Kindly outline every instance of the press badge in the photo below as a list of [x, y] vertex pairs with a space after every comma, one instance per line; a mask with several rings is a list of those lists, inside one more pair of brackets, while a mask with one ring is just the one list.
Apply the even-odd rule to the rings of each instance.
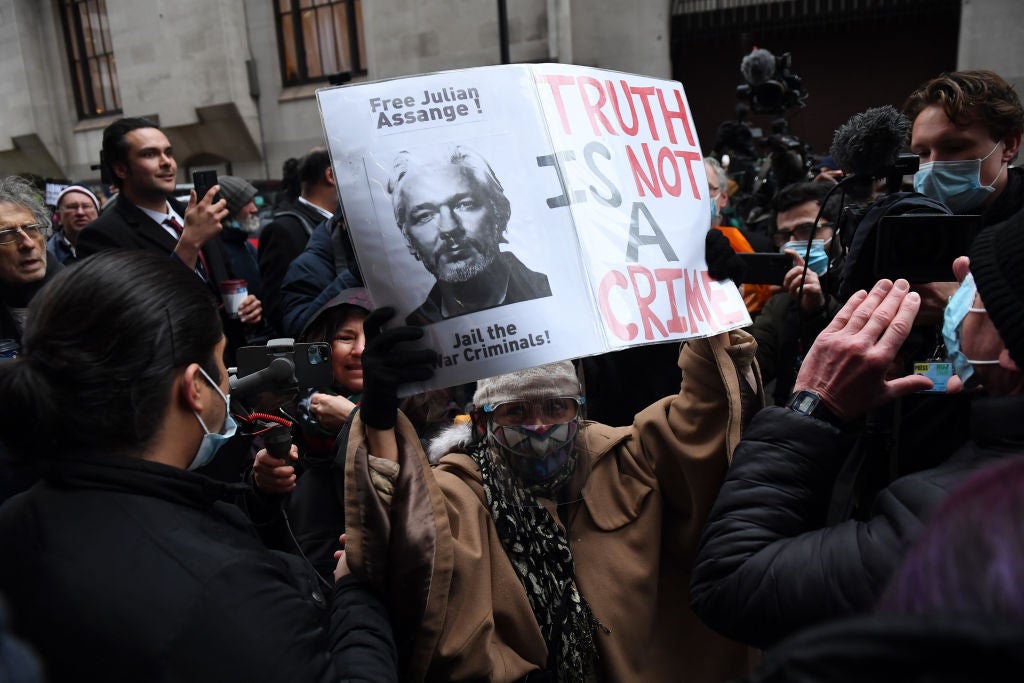
[[924, 375], [932, 380], [934, 386], [930, 389], [922, 391], [925, 393], [945, 393], [947, 383], [952, 374], [952, 365], [949, 361], [929, 360], [931, 361], [917, 362], [914, 363], [914, 375]]

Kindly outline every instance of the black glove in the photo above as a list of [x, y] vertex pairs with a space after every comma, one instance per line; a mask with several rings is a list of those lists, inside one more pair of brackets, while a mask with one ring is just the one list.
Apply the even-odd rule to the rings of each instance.
[[705, 257], [710, 277], [716, 280], [731, 279], [738, 287], [743, 281], [746, 270], [746, 265], [733, 249], [729, 241], [721, 231], [715, 228], [711, 228], [706, 235], [705, 246]]
[[433, 375], [433, 367], [436, 361], [436, 355], [432, 350], [419, 348], [399, 349], [394, 348], [403, 342], [419, 340], [425, 333], [421, 327], [404, 326], [383, 330], [382, 326], [394, 316], [395, 310], [390, 307], [383, 307], [374, 310], [364, 321], [364, 331], [366, 343], [362, 356], [363, 379], [364, 383], [362, 399], [360, 403], [360, 414], [363, 422], [370, 427], [383, 430], [395, 427], [399, 400], [396, 392], [401, 384], [429, 380]]

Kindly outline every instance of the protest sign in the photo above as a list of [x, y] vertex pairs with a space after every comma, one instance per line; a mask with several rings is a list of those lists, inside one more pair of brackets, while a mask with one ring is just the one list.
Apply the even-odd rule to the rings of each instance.
[[438, 353], [435, 378], [414, 390], [453, 385], [525, 367], [637, 345], [708, 335], [750, 324], [742, 299], [733, 283], [712, 281], [704, 263], [704, 237], [710, 222], [710, 201], [700, 149], [682, 86], [676, 82], [571, 65], [545, 64], [484, 67], [319, 90], [317, 94], [343, 207], [365, 281], [376, 306], [393, 305], [399, 312], [395, 323], [425, 326], [424, 342]]

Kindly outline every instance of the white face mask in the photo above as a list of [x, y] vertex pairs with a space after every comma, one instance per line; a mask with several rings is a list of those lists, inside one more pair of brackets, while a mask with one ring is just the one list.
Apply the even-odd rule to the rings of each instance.
[[236, 433], [237, 424], [230, 414], [230, 395], [225, 395], [218, 386], [200, 366], [199, 370], [224, 401], [226, 414], [224, 424], [217, 433], [211, 433], [198, 413], [193, 411], [204, 432], [204, 436], [193, 460], [187, 469], [192, 470], [202, 467], [211, 462], [218, 450]]

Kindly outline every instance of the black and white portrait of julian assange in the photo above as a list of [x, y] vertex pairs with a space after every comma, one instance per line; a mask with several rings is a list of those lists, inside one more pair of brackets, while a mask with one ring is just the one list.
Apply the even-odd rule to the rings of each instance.
[[506, 236], [512, 208], [503, 188], [488, 162], [477, 152], [463, 145], [455, 145], [441, 149], [402, 151], [397, 155], [388, 186], [395, 218], [412, 254], [436, 280], [425, 301], [405, 319], [407, 324], [424, 325], [504, 305], [551, 296], [548, 279], [544, 274], [531, 271], [511, 252], [500, 250], [499, 245], [508, 242]]

